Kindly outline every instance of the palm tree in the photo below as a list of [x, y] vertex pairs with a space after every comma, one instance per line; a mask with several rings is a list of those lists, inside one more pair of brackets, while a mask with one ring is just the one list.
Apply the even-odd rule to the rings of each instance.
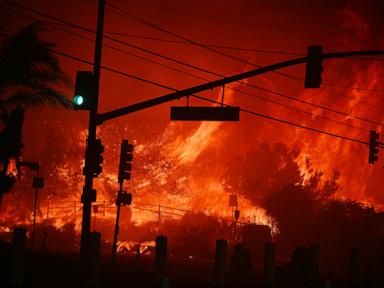
[[[2, 193], [8, 192], [15, 179], [6, 173], [10, 157], [17, 159], [20, 155], [22, 146], [21, 137], [21, 129], [23, 118], [23, 110], [29, 106], [42, 105], [50, 105], [63, 107], [68, 109], [72, 108], [72, 102], [61, 93], [57, 88], [63, 85], [68, 87], [72, 85], [70, 79], [60, 67], [57, 59], [52, 51], [53, 44], [39, 39], [38, 33], [45, 30], [41, 23], [36, 22], [29, 25], [21, 30], [14, 37], [10, 37], [0, 45], [0, 171], [0, 200]], [[5, 36], [2, 32], [0, 27], [1, 36]]]

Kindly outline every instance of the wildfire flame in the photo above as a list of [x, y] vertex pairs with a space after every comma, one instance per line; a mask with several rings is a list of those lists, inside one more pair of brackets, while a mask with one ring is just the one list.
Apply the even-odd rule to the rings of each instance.
[[[135, 146], [133, 177], [127, 185], [133, 196], [133, 206], [128, 208], [122, 207], [126, 214], [121, 224], [141, 226], [151, 223], [157, 223], [160, 232], [163, 219], [180, 219], [188, 212], [199, 212], [221, 218], [231, 222], [233, 217], [232, 207], [228, 205], [229, 194], [236, 194], [242, 222], [256, 223], [270, 226], [275, 234], [279, 232], [275, 222], [262, 207], [248, 199], [241, 189], [230, 184], [227, 177], [245, 182], [249, 179], [241, 179], [241, 175], [227, 175], [228, 161], [219, 162], [231, 151], [236, 151], [241, 156], [246, 158], [251, 146], [256, 146], [262, 143], [283, 143], [288, 147], [299, 151], [295, 161], [305, 182], [317, 171], [324, 173], [323, 182], [333, 176], [334, 170], [341, 171], [338, 183], [342, 189], [338, 190], [335, 197], [353, 199], [381, 208], [383, 202], [370, 190], [368, 178], [375, 177], [377, 184], [379, 179], [373, 167], [359, 170], [355, 168], [362, 166], [366, 161], [367, 147], [325, 135], [315, 134], [299, 128], [285, 127], [275, 132], [277, 126], [271, 122], [254, 123], [250, 121], [245, 125], [256, 125], [241, 128], [218, 122], [203, 122], [192, 129], [181, 124], [170, 123], [158, 138], [146, 141], [133, 137]], [[84, 162], [74, 155], [76, 151], [83, 151], [86, 137], [86, 130], [68, 131], [62, 122], [56, 131], [69, 138], [61, 141], [69, 144], [70, 149], [62, 148], [66, 153], [62, 155], [52, 155], [63, 161], [52, 162], [52, 169], [46, 177], [52, 179], [42, 191], [39, 200], [38, 223], [45, 223], [61, 229], [68, 223], [74, 223], [76, 232], [80, 233], [82, 217], [80, 199], [83, 183], [82, 169]], [[93, 213], [95, 230], [101, 229], [106, 239], [111, 240], [116, 213], [115, 202], [117, 187], [116, 171], [120, 139], [129, 128], [114, 126], [107, 130], [100, 129], [98, 133], [106, 148], [103, 172], [95, 182], [98, 211]], [[369, 100], [371, 105], [362, 105], [361, 101], [366, 100], [366, 92], [355, 90], [343, 90], [344, 98], [335, 98], [330, 90], [303, 91], [298, 98], [302, 99], [371, 119], [384, 120], [379, 108], [373, 109], [372, 105], [381, 106], [382, 101], [379, 97]], [[324, 78], [334, 80], [341, 85], [371, 88], [375, 88], [384, 74], [384, 67], [374, 63], [347, 63], [353, 76], [347, 80], [342, 75], [340, 63], [327, 66]], [[291, 121], [304, 126], [315, 127], [334, 133], [358, 139], [368, 139], [368, 132], [320, 121], [318, 115], [331, 117], [329, 112], [316, 108], [312, 108], [312, 116], [297, 114], [288, 116], [286, 108], [267, 104], [265, 110], [278, 118], [291, 117]], [[16, 186], [16, 195], [11, 194], [5, 195], [0, 214], [0, 231], [9, 231], [11, 225], [30, 225], [32, 220], [30, 207], [31, 197], [23, 195], [22, 191], [26, 186]], [[381, 132], [381, 128], [367, 124], [363, 124], [355, 118], [331, 114], [333, 118], [341, 122]], [[132, 251], [134, 246], [140, 241], [131, 241], [122, 238], [118, 249]], [[226, 89], [225, 99], [228, 104], [241, 102], [238, 96]], [[359, 33], [367, 33], [367, 28], [361, 23], [345, 21], [345, 25], [357, 25]], [[141, 241], [140, 249], [143, 253], [154, 243]], [[265, 80], [266, 86], [277, 89], [278, 84]], [[33, 152], [44, 150], [41, 143], [36, 145]], [[308, 157], [314, 165], [308, 169]], [[254, 173], [262, 168], [256, 163]], [[342, 17], [354, 17], [347, 13]], [[238, 84], [231, 87], [243, 87]]]

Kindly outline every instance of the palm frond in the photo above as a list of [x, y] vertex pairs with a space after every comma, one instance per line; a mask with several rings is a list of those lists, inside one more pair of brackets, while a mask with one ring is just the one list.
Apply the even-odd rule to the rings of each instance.
[[6, 42], [0, 49], [0, 87], [4, 88], [5, 86], [12, 85], [30, 86], [32, 89], [37, 84], [45, 83], [54, 84], [63, 84], [67, 86], [71, 86], [71, 80], [63, 71], [60, 67], [57, 59], [51, 51], [54, 46], [53, 44], [39, 39], [38, 33], [45, 30], [44, 26], [39, 22], [35, 22], [22, 29], [16, 36]]
[[23, 108], [31, 106], [44, 105], [63, 107], [69, 109], [73, 109], [73, 105], [72, 101], [66, 98], [64, 94], [50, 87], [45, 87], [38, 90], [22, 90], [18, 91], [10, 97], [4, 100], [0, 100], [0, 118], [14, 109], [19, 107]]

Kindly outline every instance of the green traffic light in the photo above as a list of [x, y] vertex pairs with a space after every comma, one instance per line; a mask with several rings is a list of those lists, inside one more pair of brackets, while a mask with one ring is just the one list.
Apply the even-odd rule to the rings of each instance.
[[75, 105], [79, 106], [83, 105], [84, 101], [84, 100], [83, 96], [79, 95], [76, 95], [73, 100], [74, 100]]

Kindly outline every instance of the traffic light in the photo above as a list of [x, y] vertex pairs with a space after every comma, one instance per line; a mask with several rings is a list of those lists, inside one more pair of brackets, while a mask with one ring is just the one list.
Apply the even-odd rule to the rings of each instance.
[[130, 205], [132, 201], [132, 194], [130, 193], [125, 192], [127, 191], [121, 191], [123, 192], [119, 193], [116, 201], [116, 205]]
[[372, 130], [370, 132], [369, 152], [369, 156], [368, 163], [372, 164], [378, 160], [379, 146], [380, 142], [378, 141], [379, 137], [379, 134]]
[[118, 182], [122, 184], [124, 180], [128, 180], [132, 177], [131, 176], [130, 172], [132, 168], [132, 164], [131, 163], [133, 159], [133, 153], [132, 155], [133, 149], [133, 145], [128, 143], [128, 140], [123, 140], [121, 147], [120, 160], [119, 167]]
[[306, 68], [305, 83], [304, 87], [307, 88], [319, 88], [322, 81], [321, 73], [323, 72], [322, 62], [323, 58], [323, 48], [320, 44], [315, 46], [309, 46], [307, 52], [307, 61]]
[[96, 201], [96, 191], [95, 189], [87, 190], [84, 186], [83, 190], [83, 194], [81, 196], [81, 203], [97, 202]]
[[234, 217], [236, 220], [237, 221], [240, 217], [240, 210], [236, 209], [234, 212]]
[[102, 167], [101, 165], [104, 159], [103, 158], [102, 154], [104, 151], [104, 147], [102, 144], [100, 139], [95, 139], [94, 143], [89, 141], [86, 154], [86, 160], [84, 174], [91, 173], [93, 177], [97, 177], [102, 171]]
[[77, 71], [76, 78], [75, 90], [75, 94], [73, 100], [74, 109], [79, 110], [91, 110], [96, 107], [95, 104], [95, 96], [96, 91], [95, 87], [95, 82], [92, 71]]

